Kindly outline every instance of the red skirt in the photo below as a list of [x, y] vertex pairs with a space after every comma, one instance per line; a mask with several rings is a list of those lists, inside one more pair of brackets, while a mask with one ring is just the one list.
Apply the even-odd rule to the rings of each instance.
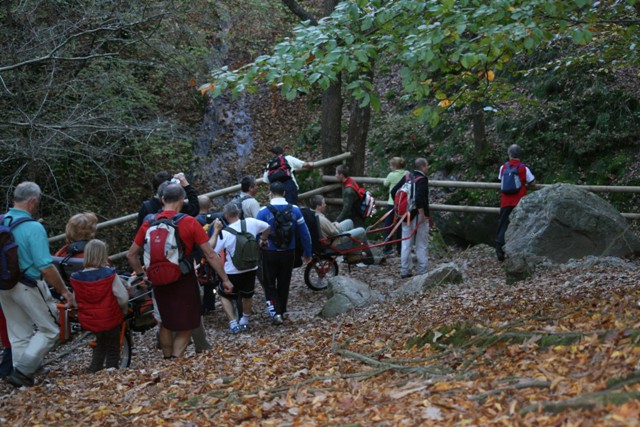
[[183, 331], [195, 329], [200, 326], [201, 318], [201, 300], [196, 276], [192, 274], [188, 274], [182, 276], [178, 281], [171, 284], [153, 287], [154, 294], [163, 326], [172, 331]]

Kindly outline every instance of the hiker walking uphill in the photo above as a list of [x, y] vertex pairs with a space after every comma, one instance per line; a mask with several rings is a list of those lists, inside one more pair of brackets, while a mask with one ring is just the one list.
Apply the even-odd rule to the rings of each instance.
[[[260, 235], [260, 242], [266, 246], [269, 230], [269, 223], [253, 218], [239, 219], [240, 211], [236, 203], [231, 202], [223, 207], [223, 214], [227, 224], [226, 228], [218, 218], [214, 222], [214, 233], [209, 242], [217, 253], [226, 252], [224, 268], [228, 276], [232, 286], [223, 286], [219, 285], [217, 291], [221, 298], [223, 309], [229, 320], [229, 331], [233, 334], [249, 330], [249, 320], [251, 312], [252, 300], [255, 289], [255, 281], [259, 258], [259, 244], [255, 236]], [[236, 317], [234, 306], [240, 297], [242, 305]]]
[[521, 148], [517, 144], [512, 144], [507, 151], [509, 161], [501, 166], [499, 171], [498, 178], [501, 182], [501, 198], [499, 224], [496, 239], [496, 256], [499, 261], [504, 261], [505, 257], [504, 249], [505, 241], [505, 234], [508, 227], [510, 214], [527, 192], [527, 188], [534, 182], [535, 178], [531, 171], [525, 164], [521, 162], [522, 152]]
[[13, 370], [6, 379], [13, 386], [33, 386], [35, 373], [40, 366], [46, 353], [53, 347], [60, 333], [57, 322], [58, 310], [49, 290], [49, 284], [65, 299], [67, 308], [73, 304], [73, 296], [66, 287], [57, 269], [52, 263], [47, 234], [42, 224], [33, 219], [33, 215], [38, 211], [42, 194], [39, 186], [32, 182], [23, 182], [14, 189], [14, 207], [0, 217], [0, 225], [9, 227], [13, 224], [10, 234], [17, 245], [15, 251], [3, 251], [4, 261], [11, 263], [17, 261], [18, 266], [12, 266], [11, 270], [20, 273], [12, 280], [8, 280], [3, 277], [0, 281], [0, 304], [6, 318], [8, 333], [12, 348]]
[[414, 163], [415, 170], [397, 183], [392, 192], [394, 203], [398, 207], [403, 204], [399, 202], [395, 203], [399, 192], [403, 192], [402, 187], [407, 182], [411, 184], [411, 191], [408, 218], [404, 219], [402, 226], [401, 265], [401, 277], [405, 278], [413, 276], [413, 265], [412, 248], [415, 243], [415, 254], [417, 263], [416, 274], [421, 275], [428, 273], [428, 260], [429, 228], [430, 224], [429, 217], [428, 182], [427, 174], [428, 168], [428, 161], [423, 158], [417, 158]]
[[306, 162], [290, 155], [285, 155], [282, 147], [275, 145], [271, 151], [276, 155], [267, 164], [264, 174], [263, 179], [266, 183], [281, 182], [284, 186], [284, 196], [287, 202], [292, 204], [297, 205], [298, 193], [298, 184], [295, 177], [295, 171], [304, 168], [311, 168], [314, 166], [313, 162]]
[[[195, 245], [199, 246], [206, 260], [214, 269], [226, 286], [231, 286], [220, 259], [208, 243], [209, 238], [203, 228], [194, 217], [179, 213], [184, 203], [185, 193], [183, 187], [175, 183], [170, 183], [164, 189], [162, 195], [164, 210], [151, 219], [144, 222], [138, 231], [127, 255], [128, 262], [137, 275], [146, 275], [153, 285], [153, 291], [162, 323], [160, 327], [160, 342], [165, 359], [182, 357], [191, 337], [191, 330], [201, 327], [201, 304], [198, 283], [194, 272], [192, 255]], [[144, 247], [146, 271], [142, 269], [140, 257]]]
[[86, 244], [83, 263], [84, 269], [71, 275], [70, 281], [75, 293], [78, 310], [78, 318], [83, 329], [94, 332], [96, 336], [96, 345], [93, 350], [91, 363], [87, 369], [91, 374], [105, 368], [118, 368], [120, 361], [120, 341], [121, 327], [128, 310], [128, 304], [129, 294], [125, 286], [113, 268], [108, 267], [108, 255], [106, 243], [94, 238]]
[[257, 219], [267, 222], [270, 227], [270, 232], [267, 245], [263, 251], [263, 283], [268, 312], [274, 324], [282, 324], [286, 315], [290, 284], [295, 257], [296, 235], [300, 237], [303, 248], [303, 254], [302, 259], [304, 264], [308, 264], [311, 260], [312, 253], [311, 238], [302, 213], [298, 207], [287, 202], [284, 198], [284, 187], [282, 183], [276, 182], [270, 185], [271, 197], [270, 203], [259, 211]]

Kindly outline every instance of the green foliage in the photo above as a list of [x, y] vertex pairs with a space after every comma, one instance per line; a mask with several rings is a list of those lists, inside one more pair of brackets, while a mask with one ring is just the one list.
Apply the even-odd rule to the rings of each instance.
[[[558, 2], [551, 0], [533, 0], [477, 2], [473, 0], [434, 2], [411, 0], [393, 1], [369, 0], [340, 2], [331, 16], [320, 20], [317, 26], [298, 25], [293, 36], [276, 45], [270, 55], [259, 56], [253, 62], [235, 70], [224, 67], [212, 71], [213, 96], [218, 96], [229, 89], [235, 94], [245, 90], [254, 90], [261, 81], [279, 87], [284, 98], [291, 99], [316, 89], [325, 89], [341, 74], [348, 76], [346, 88], [350, 94], [364, 106], [370, 103], [374, 111], [380, 108], [379, 96], [365, 75], [378, 62], [383, 60], [399, 67], [404, 99], [421, 104], [413, 111], [417, 117], [433, 126], [439, 123], [443, 111], [453, 105], [462, 106], [478, 100], [497, 101], [513, 95], [513, 87], [503, 79], [495, 77], [502, 72], [506, 77], [517, 70], [512, 58], [521, 53], [531, 53], [544, 47], [553, 39], [567, 39], [581, 45], [592, 41], [594, 31], [625, 32], [610, 26], [609, 22], [625, 18], [633, 9], [633, 2], [617, 2], [613, 5], [584, 2]], [[619, 42], [617, 52], [626, 60], [635, 60], [635, 53], [621, 51]], [[605, 47], [598, 54], [610, 51]]]

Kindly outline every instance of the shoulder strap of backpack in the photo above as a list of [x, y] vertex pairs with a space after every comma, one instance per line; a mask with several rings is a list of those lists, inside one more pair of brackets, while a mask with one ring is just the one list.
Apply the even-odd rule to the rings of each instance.
[[228, 226], [224, 226], [222, 230], [227, 231], [232, 234], [236, 236], [241, 233], [238, 232], [238, 231]]
[[278, 210], [271, 204], [270, 203], [266, 205], [266, 206], [271, 213], [275, 216]]
[[37, 221], [33, 218], [29, 217], [22, 217], [24, 218], [20, 218], [14, 221], [11, 221], [9, 225], [10, 228], [13, 232], [13, 229], [23, 223], [31, 221]]

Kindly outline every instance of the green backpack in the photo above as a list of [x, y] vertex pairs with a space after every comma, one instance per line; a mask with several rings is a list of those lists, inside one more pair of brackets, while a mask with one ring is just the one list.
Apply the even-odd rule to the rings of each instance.
[[246, 221], [241, 219], [241, 231], [239, 232], [228, 226], [222, 229], [236, 236], [236, 241], [234, 253], [232, 257], [232, 262], [239, 271], [255, 269], [258, 265], [259, 253], [259, 245], [255, 236], [246, 231]]

